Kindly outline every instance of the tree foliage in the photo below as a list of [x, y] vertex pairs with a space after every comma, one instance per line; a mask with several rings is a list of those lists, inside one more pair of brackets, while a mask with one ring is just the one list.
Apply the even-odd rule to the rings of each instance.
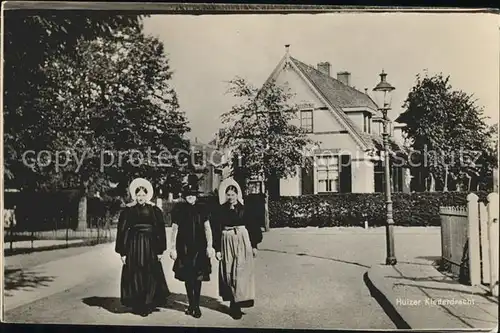
[[29, 167], [19, 161], [19, 153], [16, 157], [16, 185], [22, 187], [37, 187], [58, 186], [62, 184], [88, 182], [89, 186], [101, 191], [111, 181], [126, 185], [131, 178], [138, 176], [149, 178], [156, 185], [162, 184], [173, 186], [174, 179], [181, 179], [182, 167], [167, 158], [180, 150], [188, 151], [189, 143], [182, 138], [189, 129], [184, 113], [180, 111], [176, 95], [169, 83], [172, 73], [161, 42], [143, 34], [141, 24], [117, 24], [106, 24], [107, 31], [90, 36], [83, 34], [73, 42], [71, 52], [47, 52], [36, 73], [45, 82], [30, 101], [31, 108], [26, 109], [26, 105], [16, 110], [17, 120], [13, 116], [8, 124], [17, 145], [12, 145], [15, 152], [48, 150], [53, 160], [57, 151], [62, 161], [67, 160], [67, 164], [58, 167], [53, 163], [42, 164], [32, 159]]
[[223, 146], [231, 148], [234, 155], [239, 161], [241, 167], [244, 171], [244, 175], [248, 177], [259, 177], [267, 183], [273, 178], [282, 178], [295, 175], [297, 165], [301, 165], [304, 161], [304, 148], [313, 142], [301, 128], [293, 124], [293, 120], [297, 118], [298, 108], [291, 103], [292, 93], [273, 82], [268, 82], [259, 90], [242, 78], [237, 77], [230, 81], [230, 87], [228, 92], [242, 101], [221, 117], [225, 126], [221, 131], [220, 140]]
[[24, 131], [24, 125], [40, 121], [41, 116], [35, 108], [35, 104], [46, 85], [46, 79], [42, 69], [47, 57], [72, 54], [76, 43], [81, 39], [92, 39], [98, 36], [108, 36], [112, 30], [122, 27], [141, 27], [140, 16], [136, 15], [123, 16], [105, 13], [75, 12], [68, 13], [42, 12], [4, 11], [4, 102], [3, 107], [4, 125], [4, 170], [7, 182], [14, 180], [16, 170], [22, 169], [21, 154], [26, 150], [25, 139], [32, 137]]
[[407, 98], [404, 105], [405, 110], [397, 120], [406, 124], [404, 131], [412, 143], [412, 149], [418, 154], [412, 154], [414, 165], [418, 165], [424, 175], [435, 178], [437, 188], [465, 188], [469, 189], [471, 180], [475, 180], [476, 185], [485, 186], [479, 182], [491, 175], [491, 170], [497, 164], [496, 149], [490, 144], [495, 137], [494, 130], [486, 124], [482, 108], [478, 106], [472, 95], [459, 90], [454, 90], [449, 82], [449, 78], [440, 74], [430, 77], [417, 75], [417, 81]]

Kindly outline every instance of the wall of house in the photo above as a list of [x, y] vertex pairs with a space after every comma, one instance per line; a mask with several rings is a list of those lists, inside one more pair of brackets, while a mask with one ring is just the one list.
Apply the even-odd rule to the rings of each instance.
[[[313, 108], [313, 126], [314, 132], [310, 135], [312, 139], [321, 143], [321, 148], [326, 149], [340, 149], [348, 151], [355, 151], [359, 150], [356, 142], [347, 132], [346, 128], [338, 122], [334, 115], [328, 110], [323, 110], [318, 108], [326, 108], [326, 106], [316, 95], [312, 89], [302, 80], [301, 76], [292, 69], [282, 70], [276, 79], [276, 83], [288, 87], [295, 95], [291, 102]], [[294, 121], [295, 125], [300, 125], [300, 119]]]
[[300, 169], [301, 168], [297, 167], [297, 172], [295, 176], [293, 177], [289, 177], [285, 179], [280, 179], [280, 195], [283, 196], [297, 196], [301, 195], [301, 186]]
[[373, 193], [375, 188], [374, 179], [374, 164], [371, 160], [367, 159], [358, 159], [353, 161], [352, 166], [352, 173], [353, 177], [352, 190], [353, 193]]
[[364, 127], [364, 116], [365, 112], [360, 111], [356, 111], [354, 112], [349, 112], [347, 113], [348, 117], [352, 120], [354, 124], [356, 124], [361, 131], [363, 131]]
[[394, 126], [392, 136], [393, 134], [393, 140], [400, 144], [404, 144], [404, 136], [403, 131], [401, 126]]
[[376, 134], [381, 135], [383, 131], [383, 125], [381, 121], [372, 121], [372, 134]]
[[315, 108], [324, 107], [326, 106], [313, 92], [302, 80], [299, 74], [292, 69], [287, 69], [282, 71], [281, 71], [276, 80], [276, 84], [284, 86], [289, 88], [295, 95], [292, 101], [294, 103], [311, 103]]
[[[295, 95], [291, 102], [303, 105], [307, 108], [313, 108], [313, 127], [314, 133], [310, 134], [311, 139], [319, 143], [318, 148], [325, 150], [339, 150], [344, 154], [350, 154], [354, 160], [363, 159], [365, 154], [348, 132], [328, 109], [325, 110], [326, 106], [316, 95], [312, 89], [304, 82], [298, 73], [291, 69], [282, 71], [276, 79], [276, 83], [288, 87]], [[368, 161], [367, 165], [359, 162], [353, 162], [352, 171], [352, 192], [364, 193], [369, 192], [373, 192], [374, 188], [373, 171], [373, 163]], [[300, 172], [294, 177], [280, 180], [280, 195], [285, 196], [294, 196], [301, 195], [302, 188]], [[354, 113], [352, 118], [362, 131], [364, 121], [362, 112]], [[300, 125], [300, 118], [293, 122], [298, 126]]]
[[337, 132], [346, 131], [346, 129], [335, 119], [330, 110], [326, 109], [327, 110], [315, 110], [313, 113], [313, 126], [314, 132], [318, 135], [322, 135], [326, 134], [331, 135], [330, 132]]

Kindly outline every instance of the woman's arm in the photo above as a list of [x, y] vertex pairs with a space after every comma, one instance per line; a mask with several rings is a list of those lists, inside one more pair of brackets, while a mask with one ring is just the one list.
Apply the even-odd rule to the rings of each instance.
[[166, 237], [165, 224], [164, 220], [163, 213], [159, 208], [155, 206], [154, 208], [154, 212], [156, 220], [157, 232], [157, 254], [159, 255], [163, 253], [167, 248], [167, 241]]
[[213, 248], [213, 238], [210, 221], [208, 220], [207, 219], [204, 223], [205, 234], [207, 242], [207, 248]]
[[262, 231], [259, 224], [259, 220], [254, 216], [250, 214], [246, 209], [243, 214], [243, 217], [245, 221], [245, 225], [249, 233], [249, 236], [252, 248], [257, 249], [258, 245], [262, 240], [263, 238]]
[[172, 225], [172, 229], [170, 241], [170, 251], [176, 251], [176, 243], [178, 231], [178, 226], [176, 222], [173, 222]]
[[122, 257], [125, 256], [126, 250], [127, 222], [127, 208], [125, 208], [120, 214], [118, 223], [117, 228], [117, 234], [115, 244], [115, 252], [121, 255]]
[[211, 217], [210, 222], [212, 234], [212, 241], [213, 247], [217, 253], [221, 251], [221, 240], [222, 236], [220, 214], [220, 209], [214, 208], [214, 210]]
[[180, 204], [175, 204], [172, 209], [171, 212], [172, 230], [171, 230], [169, 251], [170, 251], [172, 258], [172, 251], [176, 252], [176, 244], [179, 226], [180, 220], [182, 219], [180, 210], [181, 210]]

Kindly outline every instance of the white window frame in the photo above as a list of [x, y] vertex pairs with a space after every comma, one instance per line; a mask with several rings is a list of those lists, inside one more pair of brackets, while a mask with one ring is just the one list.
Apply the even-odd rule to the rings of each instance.
[[365, 113], [363, 115], [363, 131], [366, 133], [371, 134], [371, 127], [372, 119], [371, 114]]
[[303, 131], [304, 129], [302, 122], [302, 113], [305, 112], [310, 112], [311, 116], [311, 131], [306, 131], [306, 133], [314, 133], [314, 109], [312, 108], [302, 108], [304, 109], [300, 109], [299, 114], [300, 127]]
[[[314, 157], [314, 161], [315, 165], [314, 170], [314, 194], [323, 193], [340, 193], [340, 185], [341, 163], [341, 154], [316, 154]], [[319, 191], [319, 186], [320, 182], [319, 175], [319, 171], [321, 171], [324, 166], [319, 164], [317, 160], [321, 158], [337, 158], [337, 169], [332, 171], [336, 171], [337, 175], [335, 182], [336, 182], [336, 189], [328, 191]], [[325, 171], [326, 171], [328, 175], [328, 166]], [[326, 178], [328, 181], [328, 176]]]

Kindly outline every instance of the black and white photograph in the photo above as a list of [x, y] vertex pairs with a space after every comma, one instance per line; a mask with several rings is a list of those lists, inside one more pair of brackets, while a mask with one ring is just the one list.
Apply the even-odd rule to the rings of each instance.
[[284, 5], [279, 12], [250, 5], [189, 5], [73, 3], [54, 8], [3, 2], [2, 186], [3, 228], [2, 322], [11, 323], [277, 329], [381, 330], [466, 329], [492, 330], [498, 327], [499, 271], [498, 125], [500, 106], [500, 25], [497, 12], [335, 9], [321, 11], [311, 5], [308, 12]]

